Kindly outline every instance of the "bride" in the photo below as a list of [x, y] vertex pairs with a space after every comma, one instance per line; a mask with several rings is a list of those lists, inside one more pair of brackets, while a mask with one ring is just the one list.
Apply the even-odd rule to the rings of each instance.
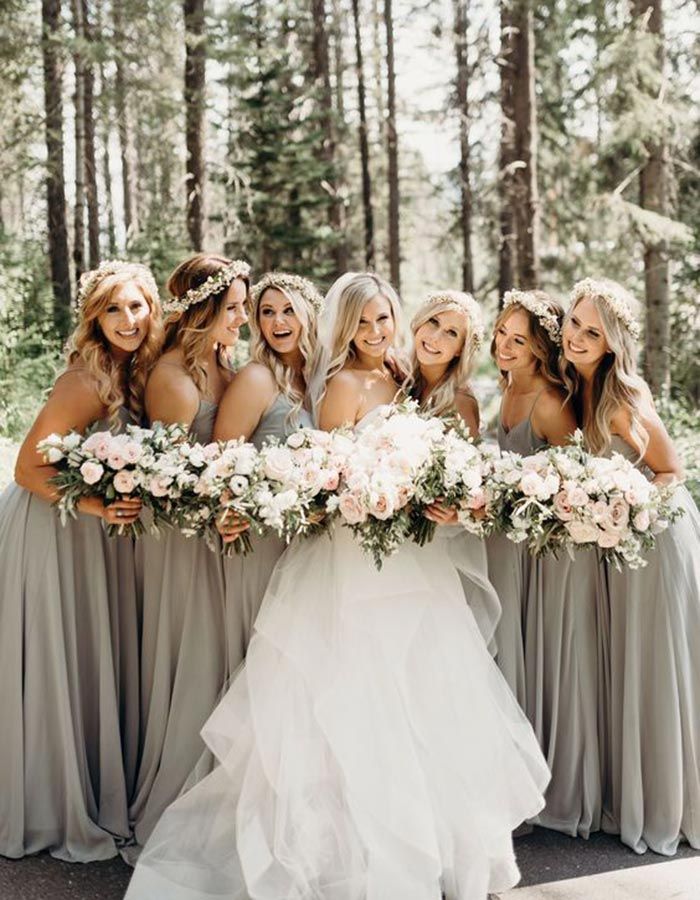
[[[485, 900], [488, 892], [505, 890], [519, 880], [511, 840], [512, 829], [539, 811], [549, 774], [531, 729], [485, 647], [442, 539], [421, 548], [407, 544], [377, 572], [345, 527], [327, 536], [297, 540], [278, 562], [263, 602], [245, 664], [201, 732], [221, 765], [166, 810], [141, 856], [127, 893], [127, 900], [201, 900], [224, 897], [228, 900], [440, 900]], [[329, 290], [317, 376], [311, 383], [321, 428], [330, 429], [345, 423], [361, 429], [396, 396], [394, 341], [399, 325], [400, 303], [392, 287], [375, 275], [348, 273]]]

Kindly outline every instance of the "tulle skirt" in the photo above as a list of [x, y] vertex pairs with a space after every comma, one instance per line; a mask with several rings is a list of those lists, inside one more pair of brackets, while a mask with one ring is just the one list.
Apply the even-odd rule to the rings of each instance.
[[244, 666], [202, 731], [220, 766], [167, 809], [143, 851], [126, 898], [293, 900], [439, 900], [443, 889], [448, 899], [485, 900], [487, 893], [511, 887], [519, 878], [510, 836], [514, 827], [540, 810], [549, 773], [533, 733], [489, 653], [469, 607], [446, 540], [439, 537], [426, 547], [405, 546], [377, 572], [344, 528], [331, 535], [296, 542], [279, 561], [264, 599]]

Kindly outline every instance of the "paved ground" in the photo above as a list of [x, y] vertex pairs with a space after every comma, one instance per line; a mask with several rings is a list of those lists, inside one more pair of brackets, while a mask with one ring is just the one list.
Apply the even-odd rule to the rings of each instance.
[[[650, 852], [641, 857], [624, 847], [614, 838], [604, 835], [595, 835], [588, 841], [576, 840], [537, 828], [534, 833], [515, 841], [523, 878], [521, 886], [502, 897], [511, 900], [614, 900], [621, 898], [635, 900], [700, 900], [700, 854], [683, 847], [671, 862]], [[84, 865], [62, 863], [42, 855], [18, 861], [0, 860], [0, 900], [122, 900], [131, 870], [120, 860]], [[617, 876], [588, 878], [597, 873], [615, 872], [630, 870]], [[548, 885], [535, 891], [527, 887], [544, 883]], [[682, 885], [697, 884], [697, 892]], [[640, 892], [639, 885], [646, 885], [650, 892]], [[677, 860], [685, 861], [685, 867], [674, 866]], [[556, 892], [550, 882], [560, 882]], [[643, 870], [649, 865], [648, 876]]]

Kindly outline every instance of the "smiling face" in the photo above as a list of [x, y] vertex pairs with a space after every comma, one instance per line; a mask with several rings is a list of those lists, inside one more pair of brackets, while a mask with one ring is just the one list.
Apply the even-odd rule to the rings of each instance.
[[523, 371], [536, 368], [537, 358], [532, 351], [530, 343], [531, 336], [529, 315], [523, 308], [515, 308], [511, 314], [506, 316], [497, 326], [494, 337], [494, 357], [499, 370], [506, 373]]
[[600, 315], [595, 302], [592, 298], [586, 296], [581, 299], [567, 317], [564, 324], [562, 335], [563, 352], [566, 360], [572, 363], [576, 369], [584, 373], [594, 371], [610, 349], [609, 345], [606, 339]]
[[299, 346], [303, 329], [302, 323], [295, 311], [293, 304], [283, 292], [271, 286], [263, 294], [259, 302], [257, 314], [257, 320], [262, 336], [273, 352], [280, 356], [284, 356], [293, 353]]
[[464, 316], [457, 311], [448, 309], [433, 314], [417, 328], [414, 334], [414, 349], [419, 365], [424, 366], [441, 366], [447, 368], [452, 361], [461, 355], [467, 335], [467, 330]]
[[120, 354], [132, 354], [138, 349], [148, 333], [151, 316], [151, 309], [139, 285], [134, 281], [126, 281], [114, 289], [103, 311], [97, 318], [98, 324], [107, 341]]
[[358, 327], [352, 342], [359, 356], [379, 362], [383, 358], [393, 341], [395, 334], [395, 325], [391, 305], [388, 299], [381, 294], [377, 294], [363, 306]]
[[247, 288], [245, 282], [240, 278], [236, 278], [227, 289], [221, 301], [220, 309], [211, 329], [211, 337], [213, 342], [223, 347], [232, 346], [238, 340], [240, 327], [248, 321], [245, 305], [247, 297]]

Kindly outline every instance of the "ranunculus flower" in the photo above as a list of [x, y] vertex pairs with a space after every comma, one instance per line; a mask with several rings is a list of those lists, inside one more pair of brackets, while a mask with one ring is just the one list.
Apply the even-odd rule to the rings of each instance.
[[83, 463], [80, 468], [81, 475], [86, 484], [90, 485], [95, 484], [100, 480], [104, 472], [103, 466], [99, 463], [88, 460]]

